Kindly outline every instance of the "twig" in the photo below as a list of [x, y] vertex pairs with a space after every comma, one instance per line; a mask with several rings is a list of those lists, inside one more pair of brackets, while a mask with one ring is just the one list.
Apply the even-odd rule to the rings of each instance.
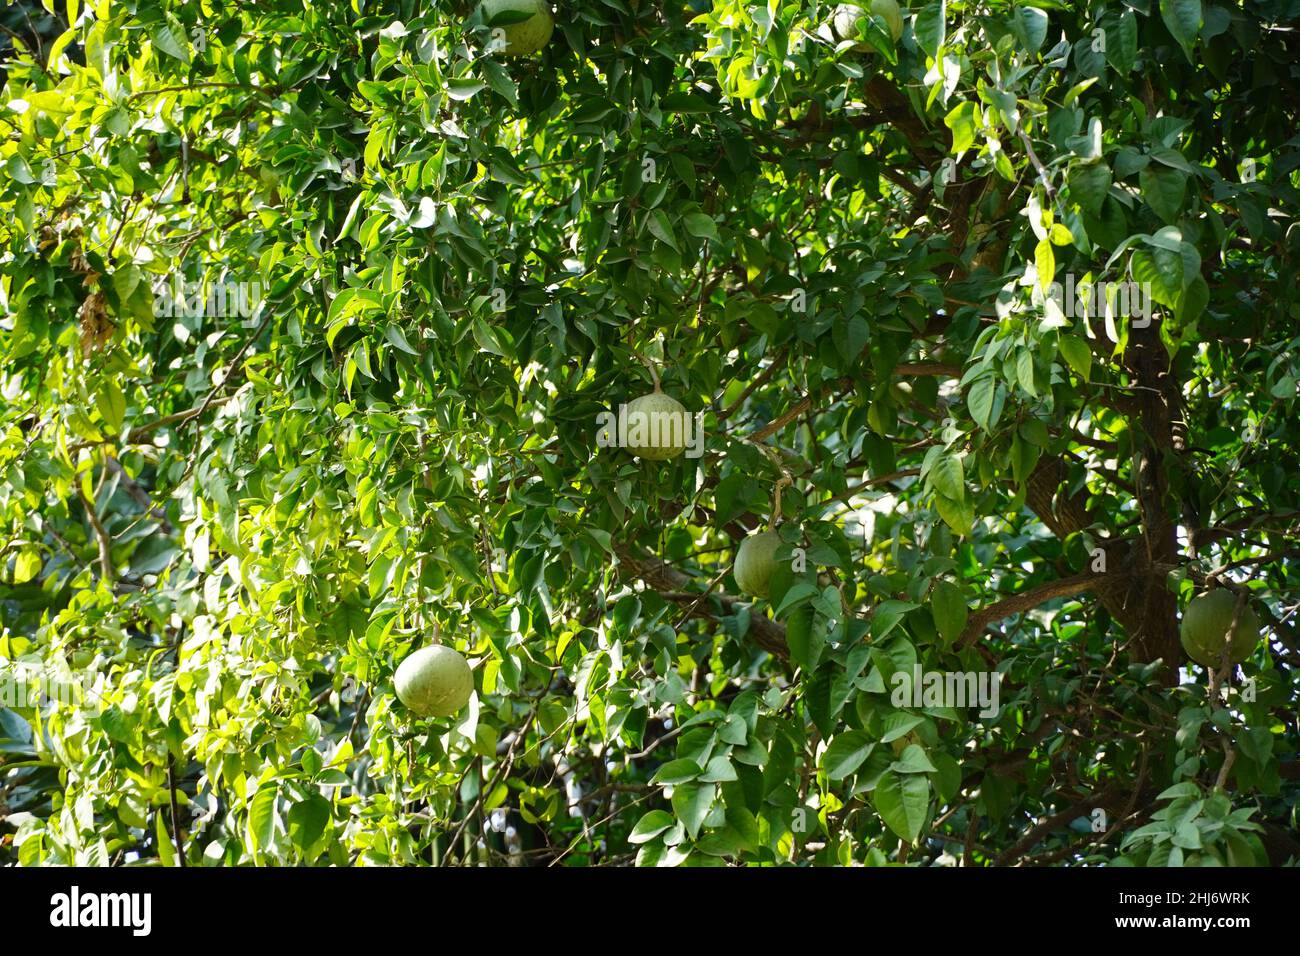
[[182, 868], [188, 867], [181, 832], [176, 780], [174, 771], [175, 761], [173, 755], [168, 755], [167, 775], [170, 798], [170, 810], [173, 840], [175, 844], [178, 865]]
[[801, 416], [812, 407], [812, 397], [805, 397], [788, 411], [746, 438], [751, 442], [760, 442], [783, 428]]
[[1056, 193], [1047, 170], [1039, 159], [1033, 147], [1029, 137], [1022, 126], [1018, 126], [1017, 132], [1026, 150], [1027, 155], [1038, 175], [1050, 200], [1054, 203], [1056, 202]]
[[908, 477], [920, 476], [920, 468], [907, 468], [864, 481], [851, 487], [841, 494], [829, 499], [831, 501], [844, 500], [862, 491], [879, 485], [886, 484]]
[[101, 577], [111, 589], [115, 582], [115, 575], [111, 555], [111, 549], [112, 539], [96, 512], [94, 504], [85, 493], [79, 480], [74, 482], [88, 519], [96, 536], [101, 570]]
[[475, 802], [466, 813], [450, 836], [448, 842], [448, 848], [454, 847], [470, 820], [477, 815], [485, 797], [493, 792], [503, 776], [512, 766], [515, 752], [520, 744], [526, 737], [528, 731], [537, 714], [539, 705], [535, 704], [520, 728], [489, 782], [485, 787], [481, 788]]
[[704, 590], [699, 594], [674, 626], [674, 630], [679, 630], [694, 614], [701, 604], [726, 575], [730, 569], [724, 565], [723, 570], [718, 573], [708, 584]]
[[220, 383], [216, 385], [210, 390], [202, 403], [194, 410], [192, 415], [184, 418], [179, 423], [182, 429], [190, 421], [201, 417], [213, 403], [218, 392], [223, 389], [239, 368], [239, 363], [253, 343], [267, 327], [273, 314], [268, 307], [264, 316], [256, 329], [244, 342], [231, 360], [226, 374]]
[[154, 506], [148, 493], [130, 476], [117, 458], [109, 454], [106, 458], [106, 465], [108, 470], [119, 477], [127, 492], [137, 504], [148, 514], [158, 519], [160, 523], [160, 527], [165, 534], [171, 534], [174, 530], [162, 507]]
[[784, 348], [772, 361], [767, 368], [751, 381], [749, 385], [743, 390], [740, 396], [717, 416], [717, 422], [720, 424], [736, 412], [757, 389], [768, 382], [779, 368], [786, 354]]
[[960, 378], [962, 373], [961, 367], [949, 364], [936, 362], [913, 362], [899, 364], [894, 369], [894, 373], [903, 376], [935, 376], [951, 378]]

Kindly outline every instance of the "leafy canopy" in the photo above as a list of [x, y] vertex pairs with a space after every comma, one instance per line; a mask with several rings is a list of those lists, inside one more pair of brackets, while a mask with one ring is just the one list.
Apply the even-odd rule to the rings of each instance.
[[[912, 3], [897, 43], [880, 17], [858, 17], [861, 40], [836, 37], [828, 2], [563, 2], [539, 57], [500, 57], [483, 14], [464, 2], [70, 2], [10, 7], [0, 110], [0, 664], [0, 860], [34, 863], [814, 863], [1279, 863], [1294, 857], [1300, 418], [1296, 415], [1298, 78], [1294, 0]], [[598, 443], [598, 416], [650, 391], [655, 381], [704, 422], [704, 453], [655, 463]], [[1228, 588], [1259, 615], [1265, 635], [1239, 670], [1189, 664], [1178, 642], [1179, 607], [1211, 585]], [[455, 718], [419, 720], [394, 700], [395, 666], [436, 636], [474, 663], [476, 695]], [[768, 600], [743, 598], [729, 570], [739, 542], [774, 523], [783, 541]], [[996, 706], [892, 692], [918, 669], [999, 689]], [[18, 700], [15, 674], [51, 693]]]

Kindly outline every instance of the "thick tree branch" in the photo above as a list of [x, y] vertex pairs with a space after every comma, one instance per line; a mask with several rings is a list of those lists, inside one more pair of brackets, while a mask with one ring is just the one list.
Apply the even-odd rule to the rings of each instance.
[[959, 638], [961, 644], [970, 644], [979, 638], [990, 624], [1018, 613], [1032, 609], [1053, 599], [1072, 596], [1103, 586], [1109, 575], [1081, 574], [1043, 584], [1006, 598], [970, 615], [966, 626]]
[[1115, 797], [1114, 790], [1107, 789], [1083, 799], [1043, 820], [1028, 831], [1019, 841], [996, 858], [995, 865], [1006, 865], [1031, 849], [1042, 839], [1055, 830], [1066, 825], [1078, 817], [1090, 812], [1095, 808], [1108, 805]]

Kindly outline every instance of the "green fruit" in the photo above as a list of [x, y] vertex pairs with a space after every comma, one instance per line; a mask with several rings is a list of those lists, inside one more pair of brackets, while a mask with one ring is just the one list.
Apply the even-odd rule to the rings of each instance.
[[[482, 5], [483, 19], [493, 30], [493, 38], [504, 41], [502, 52], [509, 56], [526, 56], [542, 50], [550, 40], [554, 27], [554, 20], [547, 0], [484, 0]], [[530, 14], [529, 18], [510, 22], [503, 22], [493, 28], [493, 21], [499, 16], [506, 13], [519, 14]], [[497, 28], [501, 30], [501, 34], [496, 33]]]
[[656, 391], [633, 400], [626, 406], [627, 428], [627, 448], [645, 460], [669, 460], [681, 454], [687, 446], [687, 430], [691, 423], [691, 417], [683, 405], [669, 395]]
[[473, 673], [464, 657], [453, 649], [442, 645], [432, 645], [417, 650], [404, 659], [397, 669], [394, 680], [397, 697], [409, 709], [420, 716], [439, 717], [451, 716], [461, 710], [468, 701], [474, 689]]
[[900, 756], [905, 751], [907, 747], [913, 744], [924, 745], [920, 735], [917, 731], [913, 730], [903, 736], [891, 741], [891, 748], [895, 756]]
[[[1236, 597], [1226, 589], [1218, 588], [1197, 596], [1188, 605], [1183, 615], [1180, 630], [1181, 642], [1189, 658], [1208, 667], [1220, 666], [1236, 603]], [[1247, 659], [1258, 643], [1260, 636], [1260, 621], [1248, 604], [1243, 607], [1232, 635], [1229, 657], [1231, 663], [1236, 664]]]
[[769, 596], [771, 577], [778, 564], [775, 554], [782, 541], [776, 531], [766, 531], [747, 537], [737, 550], [733, 571], [737, 584], [744, 593], [754, 597], [765, 598]]
[[[863, 6], [855, 4], [841, 4], [834, 9], [833, 20], [834, 33], [841, 39], [858, 39], [861, 35], [857, 28], [857, 21], [865, 15]], [[870, 12], [885, 21], [895, 42], [899, 40], [903, 32], [903, 18], [896, 0], [871, 0]], [[874, 49], [869, 43], [860, 42], [855, 45], [855, 49], [861, 51], [870, 51]]]

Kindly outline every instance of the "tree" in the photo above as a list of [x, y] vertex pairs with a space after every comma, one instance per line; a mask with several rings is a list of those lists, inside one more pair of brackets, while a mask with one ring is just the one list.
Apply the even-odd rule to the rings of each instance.
[[[563, 4], [541, 55], [504, 58], [479, 10], [464, 3], [202, 5], [166, 2], [35, 7], [10, 20], [3, 125], [0, 645], [10, 696], [0, 714], [0, 859], [22, 863], [595, 864], [1279, 864], [1295, 858], [1300, 497], [1297, 335], [1297, 6], [1284, 1], [912, 4], [900, 39], [866, 13], [859, 38], [836, 39], [830, 3]], [[1263, 635], [1241, 668], [1193, 665], [1179, 646], [1180, 607], [1215, 586], [1260, 617]], [[417, 719], [394, 699], [392, 673], [407, 654], [440, 639], [473, 663], [477, 693], [455, 718]], [[701, 418], [703, 441], [665, 462], [633, 456], [606, 414], [658, 387]], [[771, 527], [782, 536], [767, 600], [745, 597], [730, 572], [739, 543]]]

